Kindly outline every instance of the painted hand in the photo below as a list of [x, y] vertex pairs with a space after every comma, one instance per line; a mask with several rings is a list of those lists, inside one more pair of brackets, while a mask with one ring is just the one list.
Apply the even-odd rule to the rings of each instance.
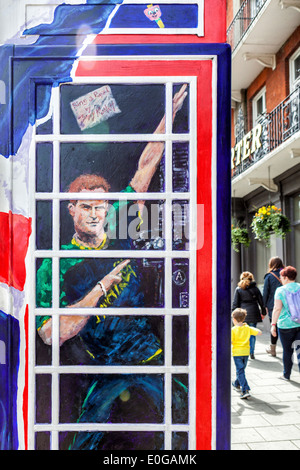
[[179, 91], [179, 92], [174, 95], [173, 102], [173, 118], [174, 118], [176, 114], [182, 107], [185, 99], [188, 93], [185, 91], [187, 87], [187, 84], [184, 84]]
[[107, 292], [113, 287], [118, 284], [122, 281], [122, 277], [121, 272], [128, 264], [131, 260], [127, 259], [118, 264], [114, 269], [101, 280]]

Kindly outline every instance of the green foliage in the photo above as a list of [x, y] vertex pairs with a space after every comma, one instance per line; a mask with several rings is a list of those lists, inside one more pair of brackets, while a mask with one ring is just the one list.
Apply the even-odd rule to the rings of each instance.
[[287, 233], [291, 231], [289, 218], [282, 214], [281, 209], [279, 209], [273, 205], [265, 206], [260, 208], [253, 218], [251, 225], [251, 229], [255, 235], [255, 239], [262, 241], [264, 241], [267, 247], [271, 246], [270, 240], [271, 234], [275, 233], [275, 237], [284, 239]]

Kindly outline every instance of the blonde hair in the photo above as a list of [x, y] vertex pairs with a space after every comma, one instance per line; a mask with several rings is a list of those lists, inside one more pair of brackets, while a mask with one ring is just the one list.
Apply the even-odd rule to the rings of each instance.
[[246, 272], [248, 271], [244, 272], [240, 275], [240, 281], [237, 286], [245, 290], [251, 283], [251, 282], [255, 281], [253, 274], [250, 272]]

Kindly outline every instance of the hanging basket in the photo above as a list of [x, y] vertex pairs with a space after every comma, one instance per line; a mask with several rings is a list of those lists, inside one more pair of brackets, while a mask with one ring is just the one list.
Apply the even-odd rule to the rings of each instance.
[[260, 241], [264, 241], [267, 247], [271, 246], [270, 238], [273, 233], [278, 238], [285, 239], [287, 233], [291, 231], [289, 218], [282, 214], [281, 209], [280, 209], [273, 205], [261, 207], [256, 213], [252, 220], [251, 227], [256, 239]]
[[247, 228], [243, 227], [242, 227], [238, 224], [232, 224], [231, 229], [231, 235], [232, 247], [234, 251], [239, 252], [240, 250], [240, 245], [242, 245], [248, 248], [251, 242], [251, 241]]

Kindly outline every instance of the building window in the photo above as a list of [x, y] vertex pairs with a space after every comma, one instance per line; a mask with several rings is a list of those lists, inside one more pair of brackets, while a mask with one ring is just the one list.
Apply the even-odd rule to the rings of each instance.
[[[181, 86], [174, 79], [141, 77], [94, 81], [60, 85], [53, 90], [53, 117], [35, 127], [35, 143], [31, 160], [31, 174], [35, 175], [35, 187], [32, 191], [31, 202], [35, 214], [33, 228], [35, 243], [31, 252], [36, 261], [36, 271], [31, 293], [30, 318], [30, 384], [30, 447], [37, 449], [93, 448], [112, 445], [114, 441], [145, 439], [140, 448], [180, 450], [193, 447], [194, 438], [193, 417], [195, 413], [195, 370], [191, 354], [195, 349], [195, 300], [196, 254], [194, 242], [188, 242], [188, 223], [196, 214], [196, 154], [194, 147], [196, 136], [196, 122], [194, 116], [196, 97], [195, 81], [188, 77], [190, 99], [182, 109], [185, 117], [179, 127], [172, 123], [172, 98]], [[132, 171], [144, 145], [150, 141], [165, 145], [164, 156], [148, 191], [143, 194], [144, 209], [140, 218], [140, 238], [132, 239], [133, 251], [129, 248], [130, 215], [135, 221], [139, 210], [129, 213], [137, 198], [129, 188], [126, 171]], [[118, 233], [106, 236], [100, 246], [89, 249], [74, 234], [74, 223], [82, 224], [85, 211], [93, 215], [96, 211], [116, 216], [111, 225]], [[159, 117], [166, 113], [165, 130], [159, 137], [154, 135], [151, 123], [140, 125], [139, 110], [132, 112], [132, 120], [123, 122], [120, 110], [132, 106], [132, 101], [145, 93], [160, 105]], [[76, 176], [100, 172], [105, 176], [110, 167], [112, 176], [110, 199], [113, 203], [109, 210], [105, 198], [98, 203], [91, 192], [84, 194], [77, 189], [69, 189]], [[121, 259], [130, 259], [130, 263], [122, 269], [122, 281], [97, 303], [96, 307], [80, 305], [80, 301], [89, 289], [89, 279], [102, 280], [119, 264]], [[60, 331], [69, 316], [80, 318], [87, 325], [60, 347]], [[103, 101], [103, 114], [99, 106], [91, 109], [91, 96]], [[44, 332], [39, 332], [51, 324], [50, 339], [42, 343]], [[36, 99], [38, 109], [40, 94], [44, 92], [42, 84], [37, 86]], [[115, 125], [102, 118], [105, 110], [107, 119], [115, 114]], [[108, 404], [111, 400], [111, 417], [108, 423]], [[120, 222], [123, 210], [127, 223]], [[140, 285], [143, 289], [142, 304], [140, 298]], [[83, 233], [94, 230], [90, 221], [90, 228]], [[140, 336], [139, 346], [137, 340], [136, 331]], [[91, 402], [97, 398], [97, 407]], [[120, 232], [125, 228], [125, 237]]]
[[245, 133], [245, 119], [243, 109], [243, 105], [241, 104], [239, 104], [237, 109], [235, 113], [235, 134], [236, 142], [238, 142], [244, 137]]
[[292, 93], [296, 88], [300, 86], [300, 47], [293, 55], [290, 60], [290, 92]]
[[266, 88], [264, 87], [253, 99], [252, 103], [253, 115], [253, 126], [254, 126], [261, 122], [261, 121], [263, 117], [266, 112]]

